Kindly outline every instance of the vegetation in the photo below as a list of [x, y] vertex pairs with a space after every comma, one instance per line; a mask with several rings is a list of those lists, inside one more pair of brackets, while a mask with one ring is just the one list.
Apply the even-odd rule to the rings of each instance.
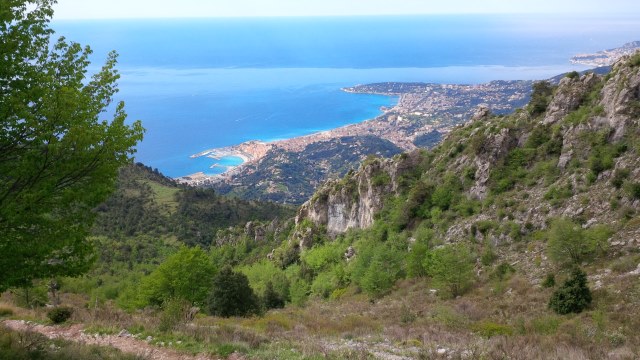
[[558, 264], [569, 266], [581, 264], [582, 262], [606, 251], [607, 241], [611, 234], [611, 230], [605, 225], [598, 226], [591, 229], [585, 230], [578, 224], [565, 218], [560, 218], [553, 221], [549, 229], [548, 248], [549, 257]]
[[153, 271], [149, 276], [144, 278], [140, 286], [140, 297], [141, 305], [161, 305], [169, 299], [182, 299], [196, 305], [203, 305], [206, 299], [216, 270], [205, 252], [198, 247], [190, 248], [182, 247], [179, 251], [168, 258]]
[[112, 118], [109, 122], [100, 118], [112, 101], [119, 75], [115, 68], [117, 55], [110, 53], [103, 68], [89, 79], [85, 77], [89, 63], [90, 49], [61, 39], [52, 44], [52, 30], [47, 27], [52, 14], [51, 1], [25, 2], [4, 2], [0, 15], [0, 80], [0, 117], [3, 129], [0, 136], [0, 253], [12, 255], [0, 257], [0, 291], [13, 286], [26, 286], [34, 279], [52, 276], [77, 275], [87, 271], [93, 260], [93, 248], [85, 239], [93, 221], [91, 209], [106, 199], [113, 187], [118, 168], [128, 163], [136, 145], [142, 139], [143, 129], [140, 122], [125, 125], [126, 114], [122, 103], [117, 104]]
[[74, 310], [68, 307], [57, 307], [52, 309], [47, 312], [47, 317], [55, 324], [60, 324], [66, 322], [71, 316]]
[[[545, 82], [536, 84], [529, 107], [512, 115], [487, 117], [452, 130], [436, 148], [399, 155], [388, 162], [372, 156], [365, 161], [370, 174], [349, 174], [313, 197], [313, 205], [322, 208], [333, 194], [357, 197], [362, 186], [372, 185], [373, 202], [382, 204], [369, 228], [329, 234], [325, 226], [301, 217], [294, 221], [292, 208], [225, 197], [212, 190], [181, 187], [157, 171], [140, 164], [121, 167], [112, 197], [95, 207], [96, 221], [86, 242], [98, 249], [94, 267], [84, 276], [47, 278], [23, 283], [0, 296], [0, 316], [44, 323], [72, 321], [96, 336], [113, 336], [125, 329], [133, 336], [121, 336], [138, 344], [187, 353], [263, 359], [364, 358], [389, 355], [416, 358], [555, 358], [559, 353], [578, 358], [636, 357], [640, 352], [639, 328], [640, 286], [637, 280], [638, 258], [635, 235], [640, 228], [637, 205], [640, 191], [632, 169], [638, 168], [637, 128], [631, 123], [622, 139], [613, 139], [614, 130], [593, 119], [599, 112], [600, 83], [582, 101], [581, 106], [553, 125], [540, 124], [556, 89]], [[0, 327], [0, 358], [129, 358], [117, 352], [68, 344]], [[286, 173], [309, 167], [285, 161], [277, 168]], [[318, 156], [327, 155], [332, 143], [317, 145]], [[593, 294], [587, 285], [587, 272], [596, 279]], [[47, 312], [45, 305], [60, 300], [64, 305]], [[296, 160], [293, 154], [278, 153], [283, 159]], [[370, 176], [365, 185], [357, 175]], [[291, 183], [304, 183], [302, 174]], [[341, 156], [359, 157], [341, 150]]]
[[587, 278], [585, 273], [579, 268], [575, 268], [572, 272], [571, 277], [564, 282], [562, 286], [557, 289], [553, 294], [549, 302], [549, 308], [559, 314], [580, 313], [590, 305], [592, 301], [592, 295], [587, 283]]
[[454, 298], [465, 293], [469, 288], [473, 282], [474, 278], [473, 269], [473, 259], [466, 245], [449, 245], [434, 250], [428, 254], [425, 265], [428, 274], [432, 276], [436, 285], [448, 295]]
[[541, 114], [545, 112], [549, 104], [554, 90], [550, 83], [546, 81], [541, 81], [534, 84], [530, 102], [528, 106], [528, 111], [532, 116], [536, 116]]
[[258, 299], [249, 285], [248, 279], [244, 274], [235, 272], [229, 267], [225, 267], [213, 278], [213, 286], [208, 298], [207, 310], [210, 314], [224, 317], [239, 316], [244, 316], [257, 313], [259, 309]]

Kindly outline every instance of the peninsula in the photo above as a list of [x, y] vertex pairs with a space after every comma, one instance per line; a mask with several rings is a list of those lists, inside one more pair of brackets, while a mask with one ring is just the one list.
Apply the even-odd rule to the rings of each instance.
[[635, 41], [624, 44], [623, 46], [616, 48], [599, 51], [591, 54], [579, 54], [571, 58], [571, 63], [598, 67], [605, 66], [609, 66], [622, 57], [622, 56], [634, 54], [640, 47], [640, 41]]

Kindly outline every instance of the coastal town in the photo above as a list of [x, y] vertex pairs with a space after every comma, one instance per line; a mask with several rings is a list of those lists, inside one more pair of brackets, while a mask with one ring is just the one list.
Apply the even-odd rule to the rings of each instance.
[[[423, 83], [382, 83], [354, 86], [342, 90], [346, 92], [391, 95], [400, 97], [397, 105], [391, 108], [382, 108], [383, 113], [374, 119], [329, 130], [289, 139], [270, 142], [251, 141], [229, 147], [206, 150], [191, 157], [205, 156], [214, 159], [219, 159], [226, 156], [236, 156], [243, 159], [243, 165], [230, 168], [221, 175], [194, 174], [175, 179], [179, 182], [191, 185], [219, 188], [224, 194], [233, 187], [242, 188], [259, 186], [250, 182], [258, 173], [265, 179], [271, 179], [269, 172], [274, 172], [263, 164], [271, 163], [270, 158], [281, 157], [286, 153], [299, 159], [313, 157], [311, 148], [316, 149], [325, 143], [337, 147], [326, 151], [340, 153], [341, 139], [347, 138], [358, 139], [369, 147], [358, 150], [375, 154], [393, 154], [433, 145], [454, 126], [468, 120], [480, 105], [486, 106], [494, 113], [499, 114], [508, 113], [527, 103], [533, 81], [493, 81], [486, 84], [462, 85]], [[305, 182], [316, 183], [326, 179], [315, 179], [330, 174], [341, 175], [348, 167], [338, 161], [326, 164], [328, 168], [323, 174], [310, 176]], [[270, 184], [268, 180], [262, 182], [271, 194], [278, 189], [286, 192], [292, 180], [285, 177], [277, 184]], [[290, 200], [294, 201], [298, 198], [303, 198], [308, 194], [304, 191]], [[390, 153], [386, 153], [392, 144], [396, 149]], [[384, 148], [383, 152], [374, 145]]]
[[589, 54], [579, 54], [571, 58], [571, 63], [576, 64], [599, 67], [612, 65], [615, 61], [626, 55], [630, 55], [636, 52], [640, 47], [640, 41], [634, 41], [625, 44], [622, 46], [617, 48], [604, 50]]

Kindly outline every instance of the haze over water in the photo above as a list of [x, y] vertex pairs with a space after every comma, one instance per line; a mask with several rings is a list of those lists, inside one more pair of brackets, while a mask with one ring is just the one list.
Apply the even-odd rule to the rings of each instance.
[[[124, 100], [130, 120], [141, 119], [147, 130], [144, 141], [139, 145], [136, 159], [174, 177], [198, 172], [217, 173], [222, 170], [208, 168], [216, 161], [204, 158], [190, 159], [190, 155], [212, 148], [227, 146], [254, 139], [269, 140], [293, 137], [357, 122], [377, 116], [381, 106], [392, 106], [398, 99], [385, 96], [350, 94], [339, 91], [342, 87], [365, 83], [387, 81], [410, 81], [452, 83], [477, 83], [500, 79], [544, 79], [566, 71], [584, 69], [569, 64], [569, 58], [577, 53], [592, 52], [640, 39], [640, 19], [567, 18], [543, 16], [515, 16], [452, 16], [221, 19], [58, 21], [52, 24], [58, 35], [93, 47], [93, 65], [100, 66], [108, 51], [114, 49], [120, 54], [119, 69], [122, 75], [118, 100]], [[233, 165], [238, 159], [225, 159], [217, 163]]]

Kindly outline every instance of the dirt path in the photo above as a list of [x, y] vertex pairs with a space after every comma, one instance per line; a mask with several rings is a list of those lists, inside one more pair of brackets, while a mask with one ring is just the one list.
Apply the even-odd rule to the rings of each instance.
[[120, 335], [108, 335], [86, 334], [83, 331], [83, 326], [79, 324], [68, 326], [51, 326], [41, 325], [21, 320], [7, 320], [2, 323], [10, 329], [16, 331], [30, 331], [39, 333], [50, 339], [62, 339], [91, 345], [108, 346], [116, 348], [126, 353], [130, 353], [150, 359], [157, 360], [212, 360], [213, 358], [203, 355], [192, 356], [180, 353], [174, 350], [151, 345], [144, 341], [133, 337], [127, 333]]

